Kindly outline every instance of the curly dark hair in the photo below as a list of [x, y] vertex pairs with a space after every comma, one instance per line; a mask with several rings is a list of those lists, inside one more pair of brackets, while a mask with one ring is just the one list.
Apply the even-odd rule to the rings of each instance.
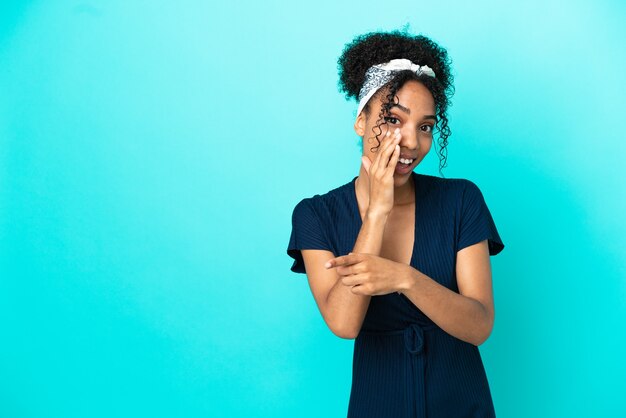
[[[398, 58], [408, 59], [417, 64], [430, 66], [436, 74], [435, 78], [423, 74], [419, 76], [410, 70], [396, 72], [390, 81], [382, 87], [374, 96], [387, 92], [386, 101], [383, 105], [375, 127], [379, 131], [375, 136], [378, 141], [376, 148], [380, 145], [381, 126], [387, 124], [384, 117], [389, 115], [389, 109], [397, 100], [396, 92], [409, 80], [420, 81], [433, 95], [436, 108], [437, 120], [434, 131], [438, 133], [440, 150], [438, 150], [439, 160], [439, 173], [443, 176], [442, 170], [447, 164], [447, 140], [451, 133], [448, 123], [447, 110], [451, 103], [450, 98], [454, 94], [453, 77], [451, 73], [451, 63], [446, 50], [424, 35], [411, 35], [405, 30], [396, 30], [389, 32], [372, 32], [357, 36], [345, 46], [337, 62], [339, 74], [338, 88], [340, 92], [344, 92], [346, 99], [358, 99], [358, 94], [365, 80], [365, 73], [370, 66]], [[363, 109], [369, 117], [370, 100]]]

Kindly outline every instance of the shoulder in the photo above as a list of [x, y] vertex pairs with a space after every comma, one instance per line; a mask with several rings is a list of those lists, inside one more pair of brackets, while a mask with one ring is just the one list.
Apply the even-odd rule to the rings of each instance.
[[474, 181], [467, 179], [461, 178], [457, 178], [459, 179], [454, 179], [456, 184], [455, 187], [458, 198], [462, 201], [473, 201], [478, 199], [483, 201], [483, 195], [481, 190], [478, 185]]
[[315, 215], [319, 218], [325, 218], [327, 215], [332, 214], [345, 209], [347, 202], [347, 193], [351, 192], [352, 181], [350, 181], [325, 192], [302, 198], [296, 205], [294, 211], [308, 214]]
[[432, 176], [427, 176], [433, 178], [433, 181], [437, 181], [440, 187], [444, 187], [448, 189], [461, 190], [461, 191], [467, 188], [477, 188], [477, 185], [472, 180], [464, 178], [444, 178]]
[[420, 184], [420, 186], [430, 192], [437, 193], [441, 199], [459, 201], [463, 199], [467, 193], [472, 194], [480, 193], [480, 190], [476, 183], [471, 180], [464, 178], [445, 178], [423, 174], [418, 174], [417, 180]]
[[463, 178], [457, 178], [455, 179], [451, 179], [453, 184], [452, 189], [454, 190], [453, 194], [457, 209], [465, 212], [471, 208], [477, 208], [484, 205], [484, 197], [478, 185], [474, 181]]

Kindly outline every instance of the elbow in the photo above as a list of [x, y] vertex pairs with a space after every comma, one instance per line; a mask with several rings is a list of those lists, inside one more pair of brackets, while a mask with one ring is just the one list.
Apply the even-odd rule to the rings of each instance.
[[358, 332], [351, 331], [343, 332], [337, 332], [333, 331], [334, 334], [339, 337], [343, 339], [354, 340], [358, 336]]
[[356, 339], [360, 332], [363, 320], [358, 321], [354, 319], [358, 316], [350, 312], [344, 312], [340, 309], [338, 310], [332, 309], [326, 304], [322, 310], [322, 316], [323, 316], [327, 326], [334, 335], [343, 339], [347, 339], [351, 340]]
[[486, 321], [484, 326], [473, 343], [474, 345], [479, 346], [486, 342], [489, 337], [491, 334], [493, 327], [493, 319]]
[[330, 323], [326, 325], [328, 325], [333, 334], [343, 339], [347, 339], [354, 340], [358, 335], [361, 329], [356, 329], [352, 326], [348, 326], [347, 324]]
[[342, 328], [334, 327], [336, 328], [331, 328], [331, 331], [337, 336], [343, 339], [348, 339], [352, 340], [356, 338], [358, 336], [359, 332], [360, 331], [356, 330], [346, 327]]
[[481, 345], [488, 339], [489, 335], [490, 334], [482, 334], [477, 340], [473, 341], [473, 344], [478, 347], [479, 346]]

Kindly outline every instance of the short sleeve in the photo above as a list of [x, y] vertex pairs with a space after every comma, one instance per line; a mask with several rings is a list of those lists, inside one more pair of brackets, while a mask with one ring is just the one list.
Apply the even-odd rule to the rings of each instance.
[[320, 249], [332, 251], [324, 230], [321, 226], [319, 218], [312, 204], [312, 198], [305, 198], [298, 203], [293, 210], [292, 219], [292, 228], [287, 251], [287, 254], [294, 259], [293, 263], [291, 267], [291, 271], [299, 273], [306, 273], [305, 267], [301, 252], [302, 249]]
[[459, 233], [457, 243], [457, 252], [464, 248], [482, 241], [488, 239], [489, 255], [495, 255], [502, 251], [504, 245], [500, 237], [491, 214], [487, 206], [482, 193], [476, 184], [466, 179], [464, 189], [462, 193], [462, 198], [459, 225]]

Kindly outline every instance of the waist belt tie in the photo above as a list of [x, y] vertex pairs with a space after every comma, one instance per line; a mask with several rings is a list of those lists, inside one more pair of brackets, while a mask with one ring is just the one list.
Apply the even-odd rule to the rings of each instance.
[[411, 323], [405, 329], [386, 331], [362, 331], [362, 333], [370, 335], [394, 335], [403, 334], [403, 339], [405, 350], [405, 362], [404, 366], [405, 370], [405, 387], [407, 403], [407, 407], [410, 417], [419, 418], [426, 418], [425, 377], [425, 371], [426, 361], [424, 351], [424, 331], [436, 328], [437, 324], [425, 324]]

